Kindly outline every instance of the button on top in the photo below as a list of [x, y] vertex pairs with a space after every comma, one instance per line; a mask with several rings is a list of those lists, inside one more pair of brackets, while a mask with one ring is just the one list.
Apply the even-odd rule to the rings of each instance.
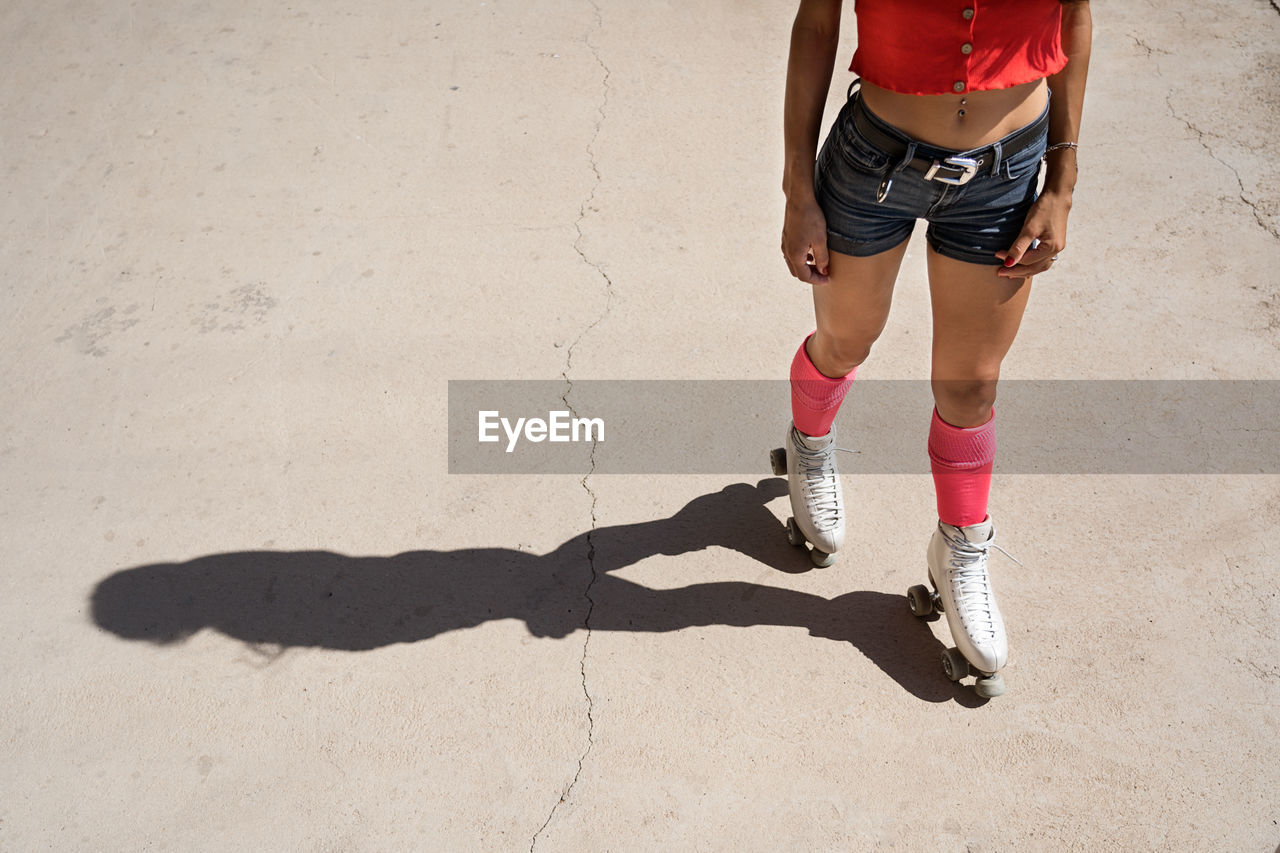
[[962, 17], [966, 20], [971, 20], [974, 15], [974, 9], [970, 8], [967, 8], [962, 11]]
[[972, 44], [968, 43], [964, 43], [960, 49], [962, 54], [969, 55], [973, 49]]
[[965, 87], [965, 83], [962, 81], [956, 81], [953, 85], [953, 90], [956, 92], [960, 92], [964, 91]]

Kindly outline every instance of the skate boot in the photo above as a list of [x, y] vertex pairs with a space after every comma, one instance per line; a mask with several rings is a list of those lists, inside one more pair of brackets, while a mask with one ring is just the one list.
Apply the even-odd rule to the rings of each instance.
[[989, 698], [1003, 694], [1004, 684], [999, 672], [1007, 662], [1007, 638], [1004, 624], [991, 587], [987, 566], [989, 549], [995, 547], [992, 522], [989, 518], [980, 524], [964, 527], [956, 527], [940, 521], [929, 544], [927, 555], [929, 577], [933, 590], [918, 585], [907, 592], [911, 608], [918, 616], [926, 616], [936, 609], [945, 613], [956, 648], [947, 649], [943, 656], [944, 669], [951, 680], [959, 681], [972, 670], [978, 678], [974, 688], [977, 695]]
[[810, 559], [816, 567], [827, 567], [835, 562], [834, 554], [842, 547], [845, 531], [845, 518], [842, 494], [835, 458], [836, 449], [834, 425], [826, 436], [810, 437], [799, 432], [793, 425], [787, 432], [786, 446], [770, 453], [774, 474], [787, 474], [793, 516], [787, 520], [787, 536], [792, 545], [803, 547], [806, 541], [812, 544]]

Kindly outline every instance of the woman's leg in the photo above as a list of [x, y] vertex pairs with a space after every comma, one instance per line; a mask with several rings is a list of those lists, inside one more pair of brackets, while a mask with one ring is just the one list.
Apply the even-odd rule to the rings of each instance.
[[883, 329], [888, 315], [894, 282], [906, 247], [906, 239], [897, 247], [870, 257], [857, 257], [831, 252], [829, 263], [829, 284], [812, 287], [818, 330], [798, 347], [791, 368], [793, 426], [786, 435], [788, 481], [793, 517], [805, 539], [815, 547], [811, 557], [817, 566], [830, 565], [843, 542], [845, 528], [843, 500], [835, 458], [835, 432], [831, 426], [856, 368], [867, 356], [871, 346]]
[[821, 436], [827, 433], [856, 369], [868, 356], [871, 346], [883, 331], [890, 310], [893, 288], [908, 242], [904, 241], [899, 246], [871, 257], [858, 257], [830, 252], [829, 284], [812, 287], [817, 330], [797, 349], [791, 370], [793, 419], [800, 431], [811, 436]]
[[893, 289], [908, 243], [904, 241], [896, 247], [871, 257], [856, 257], [830, 252], [830, 284], [812, 288], [817, 330], [808, 343], [808, 353], [815, 367], [827, 377], [845, 376], [866, 358], [871, 346], [883, 330], [889, 314]]
[[928, 265], [934, 326], [931, 381], [936, 407], [929, 433], [929, 449], [941, 521], [958, 527], [981, 523], [985, 518], [995, 447], [993, 407], [1001, 364], [1016, 336], [1031, 288], [1031, 279], [1009, 279], [996, 276], [996, 266], [972, 264], [942, 256], [929, 248]]
[[[928, 571], [941, 599], [953, 638], [965, 658], [986, 677], [1003, 669], [1008, 657], [1007, 633], [987, 573], [987, 554], [994, 541], [994, 530], [986, 510], [995, 450], [993, 407], [1001, 363], [1016, 336], [1030, 291], [1031, 279], [998, 278], [995, 267], [964, 262], [942, 256], [931, 249], [927, 254], [934, 325], [931, 382], [936, 406], [929, 435], [929, 452], [937, 493], [939, 520], [927, 550]], [[1002, 679], [980, 679], [981, 695], [994, 696], [1004, 692]]]

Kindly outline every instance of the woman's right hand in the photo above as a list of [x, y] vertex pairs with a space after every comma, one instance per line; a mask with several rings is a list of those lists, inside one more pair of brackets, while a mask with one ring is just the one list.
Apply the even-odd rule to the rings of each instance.
[[784, 102], [784, 150], [782, 190], [787, 201], [782, 234], [781, 248], [790, 273], [801, 281], [813, 285], [828, 284], [828, 258], [826, 220], [814, 194], [815, 153], [838, 45], [842, 0], [801, 0], [791, 34]]
[[825, 215], [814, 197], [810, 196], [795, 203], [787, 200], [781, 244], [781, 248], [790, 273], [800, 281], [813, 285], [824, 285], [828, 283], [829, 259], [827, 244]]

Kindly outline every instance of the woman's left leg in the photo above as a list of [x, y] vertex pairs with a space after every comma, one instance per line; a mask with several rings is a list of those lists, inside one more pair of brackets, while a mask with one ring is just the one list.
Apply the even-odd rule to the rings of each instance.
[[1034, 278], [1007, 278], [996, 275], [997, 263], [987, 266], [959, 261], [939, 254], [930, 247], [927, 258], [934, 328], [932, 355], [932, 378], [941, 381], [935, 384], [935, 399], [945, 419], [962, 427], [975, 427], [987, 421], [995, 396], [995, 385], [1003, 359], [1011, 347], [1020, 325]]
[[941, 255], [929, 247], [928, 266], [934, 329], [932, 347], [931, 384], [936, 407], [930, 430], [929, 446], [941, 521], [962, 527], [985, 520], [991, 469], [995, 450], [993, 410], [1001, 364], [1016, 336], [1030, 292], [1032, 279], [1011, 279], [995, 275], [998, 267], [968, 263]]
[[1007, 637], [987, 574], [987, 552], [995, 540], [987, 506], [995, 450], [994, 405], [1001, 364], [1016, 336], [1031, 289], [1031, 279], [1013, 279], [996, 276], [997, 265], [973, 264], [944, 256], [929, 248], [928, 267], [934, 328], [931, 379], [935, 407], [929, 432], [928, 446], [937, 497], [939, 523], [928, 548], [929, 573], [943, 601], [953, 638], [966, 658], [982, 673], [997, 673], [1007, 661]]

